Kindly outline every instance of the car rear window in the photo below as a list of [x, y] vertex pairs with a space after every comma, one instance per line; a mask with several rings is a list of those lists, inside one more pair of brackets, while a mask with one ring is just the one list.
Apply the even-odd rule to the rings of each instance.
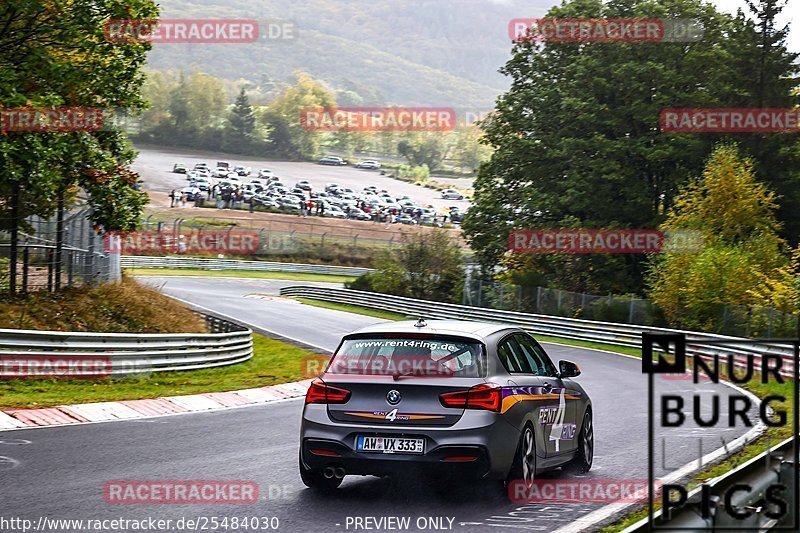
[[481, 343], [471, 339], [452, 338], [388, 337], [346, 339], [332, 359], [327, 369], [328, 373], [355, 375], [371, 375], [445, 377], [485, 377], [486, 371], [485, 352]]

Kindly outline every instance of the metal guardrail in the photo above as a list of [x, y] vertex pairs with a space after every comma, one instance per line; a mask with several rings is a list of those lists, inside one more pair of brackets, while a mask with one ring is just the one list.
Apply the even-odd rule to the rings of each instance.
[[367, 268], [328, 265], [305, 264], [259, 261], [206, 258], [180, 257], [136, 256], [121, 256], [121, 268], [165, 268], [188, 269], [217, 270], [237, 270], [260, 271], [289, 272], [357, 276], [373, 271]]
[[[777, 527], [789, 531], [798, 515], [794, 508], [795, 494], [795, 478], [797, 471], [793, 438], [789, 438], [777, 446], [762, 453], [734, 469], [706, 483], [709, 491], [709, 501], [713, 507], [707, 518], [703, 517], [699, 487], [689, 493], [686, 504], [673, 514], [668, 521], [664, 520], [661, 509], [654, 513], [654, 528], [650, 528], [650, 520], [646, 518], [626, 528], [622, 533], [643, 533], [668, 528], [672, 531], [710, 531], [731, 530], [759, 532]], [[779, 519], [770, 518], [766, 513], [765, 493], [772, 484], [785, 487], [780, 496], [787, 504], [787, 512]], [[735, 519], [724, 510], [725, 495], [737, 484], [750, 485], [750, 492], [740, 491], [731, 498], [731, 503], [739, 513], [751, 513], [746, 519]]]
[[20, 376], [14, 361], [24, 361], [29, 367], [40, 362], [43, 367], [61, 358], [93, 358], [107, 360], [107, 372], [113, 375], [137, 374], [164, 371], [193, 370], [234, 364], [246, 361], [253, 356], [252, 330], [220, 318], [203, 314], [211, 333], [187, 334], [139, 334], [117, 333], [67, 332], [0, 329], [0, 358], [5, 363], [0, 365], [0, 378]]
[[[361, 306], [406, 314], [416, 318], [473, 320], [513, 324], [535, 334], [637, 348], [641, 347], [641, 336], [642, 332], [657, 333], [684, 333], [687, 340], [687, 353], [703, 357], [719, 356], [725, 362], [729, 356], [735, 365], [741, 367], [746, 359], [751, 356], [758, 365], [764, 353], [783, 357], [782, 375], [793, 376], [793, 347], [792, 343], [780, 344], [764, 344], [755, 340], [751, 343], [741, 343], [742, 338], [637, 325], [619, 324], [546, 315], [530, 314], [408, 298], [369, 292], [311, 286], [288, 286], [280, 289], [280, 295], [308, 298]], [[740, 341], [735, 344], [725, 344], [726, 341]]]

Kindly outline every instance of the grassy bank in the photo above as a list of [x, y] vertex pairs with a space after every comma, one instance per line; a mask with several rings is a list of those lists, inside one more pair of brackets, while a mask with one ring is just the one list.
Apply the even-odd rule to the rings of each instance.
[[137, 333], [200, 333], [206, 331], [204, 321], [183, 305], [155, 290], [126, 277], [119, 283], [68, 289], [59, 294], [53, 294], [42, 291], [23, 297], [6, 298], [0, 301], [0, 328], [43, 330]]
[[309, 376], [304, 376], [305, 360], [321, 357], [303, 348], [254, 334], [254, 357], [247, 362], [234, 365], [209, 369], [178, 372], [162, 372], [145, 375], [111, 379], [77, 379], [67, 380], [17, 379], [0, 381], [0, 408], [32, 408], [77, 403], [126, 400], [167, 396], [238, 390], [301, 380]]
[[193, 276], [216, 277], [230, 277], [254, 279], [269, 279], [299, 281], [315, 281], [337, 283], [343, 283], [355, 280], [355, 276], [351, 276], [307, 273], [251, 271], [241, 270], [213, 270], [191, 269], [172, 269], [168, 268], [160, 269], [131, 268], [124, 271], [130, 276]]

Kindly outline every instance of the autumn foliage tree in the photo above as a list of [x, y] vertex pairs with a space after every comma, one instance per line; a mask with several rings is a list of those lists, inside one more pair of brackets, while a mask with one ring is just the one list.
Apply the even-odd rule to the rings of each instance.
[[753, 308], [771, 308], [784, 313], [798, 312], [797, 265], [786, 242], [780, 235], [781, 225], [776, 217], [777, 196], [755, 178], [752, 160], [742, 157], [734, 145], [720, 145], [712, 152], [701, 177], [683, 188], [661, 229], [673, 235], [689, 232], [702, 236], [702, 246], [684, 249], [679, 246], [652, 258], [649, 278], [650, 295], [673, 325], [691, 329], [723, 331], [726, 321], [746, 320], [753, 326]]
[[[122, 41], [109, 38], [106, 31], [108, 21], [115, 19], [152, 19], [158, 16], [157, 6], [150, 0], [86, 0], [78, 2], [63, 2], [55, 0], [6, 0], [0, 4], [0, 108], [88, 108], [104, 110], [107, 117], [115, 110], [135, 111], [146, 106], [140, 94], [143, 77], [140, 71], [151, 45], [133, 40]], [[3, 228], [11, 231], [11, 288], [14, 292], [18, 228], [27, 215], [48, 217], [57, 211], [63, 217], [65, 195], [81, 186], [88, 194], [88, 201], [94, 207], [92, 218], [99, 230], [127, 230], [136, 228], [146, 197], [136, 190], [136, 176], [126, 169], [134, 155], [123, 131], [106, 128], [96, 131], [0, 131], [0, 219]], [[60, 267], [60, 235], [56, 247], [56, 273]]]
[[[139, 92], [143, 79], [140, 68], [145, 61], [150, 44], [136, 41], [116, 41], [106, 37], [106, 23], [113, 19], [154, 19], [159, 11], [151, 0], [89, 0], [78, 2], [62, 2], [51, 0], [5, 0], [0, 8], [0, 108], [78, 107], [135, 110], [146, 106]], [[102, 131], [38, 132], [11, 131], [0, 134], [0, 204], [6, 228], [15, 225], [10, 216], [11, 197], [19, 193], [19, 217], [33, 214], [48, 216], [55, 211], [57, 191], [76, 186], [93, 189], [88, 201], [96, 207], [94, 223], [106, 229], [132, 229], [138, 221], [137, 209], [144, 203], [134, 188], [136, 182], [124, 168], [134, 157], [123, 131]], [[104, 179], [98, 180], [98, 171]]]

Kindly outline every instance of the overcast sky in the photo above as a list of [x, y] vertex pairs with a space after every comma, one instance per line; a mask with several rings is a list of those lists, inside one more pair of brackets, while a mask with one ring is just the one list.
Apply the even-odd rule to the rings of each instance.
[[[780, 16], [780, 22], [784, 24], [790, 23], [789, 51], [800, 52], [800, 0], [789, 0], [786, 4]], [[739, 7], [746, 13], [748, 12], [745, 2], [742, 0], [711, 0], [718, 10], [731, 13], [735, 13]]]
[[[791, 23], [791, 32], [788, 45], [790, 51], [796, 52], [800, 52], [800, 0], [788, 0], [780, 16], [780, 21], [784, 24]], [[748, 13], [744, 0], [708, 0], [713, 4], [721, 11], [735, 14], [737, 9], [740, 8], [746, 13]], [[545, 6], [544, 12], [552, 6], [560, 5], [561, 0], [534, 0], [534, 5], [541, 6]], [[491, 0], [498, 3], [504, 3], [510, 0]]]

